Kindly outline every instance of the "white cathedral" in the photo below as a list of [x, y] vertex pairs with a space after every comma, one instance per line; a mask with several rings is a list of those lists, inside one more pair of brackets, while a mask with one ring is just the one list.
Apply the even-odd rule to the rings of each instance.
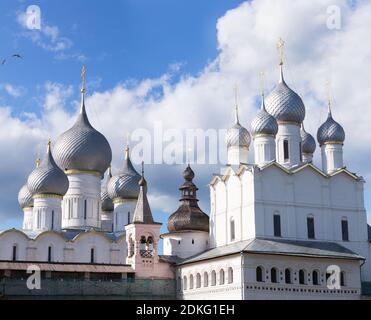
[[[147, 184], [143, 172], [139, 174], [130, 161], [130, 152], [127, 146], [121, 171], [112, 175], [110, 167], [112, 156], [110, 145], [104, 136], [92, 127], [86, 114], [83, 87], [80, 112], [73, 127], [60, 135], [53, 145], [49, 142], [45, 159], [39, 161], [19, 193], [18, 200], [24, 213], [23, 228], [0, 231], [0, 277], [12, 277], [13, 272], [25, 269], [28, 263], [37, 263], [51, 278], [54, 274], [83, 273], [88, 280], [101, 272], [115, 277], [135, 279], [174, 279], [175, 297], [184, 299], [361, 299], [361, 285], [371, 281], [371, 255], [364, 199], [364, 178], [348, 170], [343, 161], [344, 129], [335, 121], [329, 103], [327, 120], [319, 127], [317, 135], [322, 159], [321, 169], [311, 162], [317, 146], [314, 138], [304, 130], [305, 107], [303, 101], [285, 82], [281, 60], [279, 82], [266, 98], [262, 95], [261, 108], [251, 125], [251, 133], [239, 123], [237, 107], [235, 123], [227, 132], [228, 164], [210, 182], [210, 215], [205, 214], [198, 206], [197, 188], [193, 181], [195, 175], [189, 164], [183, 174], [184, 182], [180, 188], [181, 193], [180, 206], [168, 219], [168, 233], [160, 234], [161, 224], [154, 221], [147, 197]], [[334, 276], [335, 287], [329, 287], [327, 279]], [[254, 149], [254, 159], [248, 159], [251, 143]], [[159, 255], [159, 239], [163, 239], [163, 254]]]

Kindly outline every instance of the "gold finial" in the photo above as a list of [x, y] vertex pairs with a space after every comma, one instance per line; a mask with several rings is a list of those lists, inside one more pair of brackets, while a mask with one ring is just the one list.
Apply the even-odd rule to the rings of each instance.
[[236, 83], [234, 87], [235, 103], [235, 121], [238, 125], [239, 121], [239, 115], [238, 98], [238, 86]]
[[82, 82], [81, 93], [85, 93], [85, 80], [86, 72], [85, 65], [83, 65], [82, 68], [81, 74]]
[[260, 89], [262, 97], [264, 97], [265, 93], [264, 94], [265, 84], [265, 73], [266, 72], [262, 71], [259, 73], [260, 83]]
[[328, 79], [325, 84], [326, 88], [326, 92], [328, 105], [328, 113], [331, 114], [331, 102], [332, 104], [331, 98], [332, 94], [331, 93], [331, 83]]
[[143, 160], [141, 164], [142, 168], [142, 172], [141, 170], [142, 174], [142, 177], [144, 177], [144, 162]]
[[41, 159], [38, 157], [36, 160], [36, 168], [39, 168], [41, 164]]
[[284, 51], [285, 43], [283, 39], [281, 38], [280, 38], [277, 44], [277, 48], [279, 52], [279, 57], [280, 61], [279, 65], [281, 65], [282, 66], [284, 62], [283, 63], [284, 57]]

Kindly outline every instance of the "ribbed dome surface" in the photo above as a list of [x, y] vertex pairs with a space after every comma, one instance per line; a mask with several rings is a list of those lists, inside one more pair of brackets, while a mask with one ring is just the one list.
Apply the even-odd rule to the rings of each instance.
[[306, 132], [304, 128], [304, 126], [301, 131], [302, 145], [302, 152], [308, 154], [312, 154], [315, 152], [316, 148], [316, 142], [312, 135]]
[[232, 146], [239, 147], [249, 147], [251, 142], [251, 137], [247, 129], [243, 127], [238, 123], [237, 122], [234, 126], [227, 131], [226, 140], [227, 147], [234, 147]]
[[266, 111], [265, 105], [264, 98], [262, 100], [262, 104], [261, 108], [259, 112], [252, 122], [251, 127], [253, 137], [254, 136], [261, 135], [265, 135], [276, 136], [276, 135], [278, 131], [278, 125], [276, 119], [270, 114]]
[[277, 121], [287, 122], [302, 123], [305, 117], [305, 107], [303, 102], [299, 95], [289, 88], [287, 84], [285, 83], [281, 68], [281, 78], [279, 82], [275, 88], [266, 99], [266, 109], [268, 113], [275, 117]]
[[107, 190], [107, 186], [110, 179], [112, 178], [111, 170], [109, 167], [108, 171], [107, 178], [102, 188], [101, 197], [101, 207], [102, 211], [104, 211], [109, 212], [114, 210], [114, 205], [112, 200], [109, 196]]
[[131, 162], [129, 153], [129, 149], [127, 148], [123, 167], [121, 171], [118, 175], [114, 175], [109, 181], [107, 187], [108, 194], [111, 199], [137, 199], [139, 194], [139, 182], [142, 176], [136, 171]]
[[95, 171], [104, 174], [111, 162], [112, 158], [112, 152], [109, 144], [106, 138], [99, 132], [92, 127], [88, 119], [85, 108], [84, 99], [82, 97], [82, 104], [80, 113], [74, 125], [57, 139], [53, 151], [57, 163], [60, 168], [66, 170]]
[[33, 203], [34, 203], [32, 195], [27, 186], [27, 184], [20, 189], [18, 196], [18, 201], [21, 208], [23, 209], [27, 207], [33, 207]]
[[67, 191], [69, 186], [69, 182], [67, 177], [63, 171], [59, 168], [55, 162], [50, 149], [50, 145], [49, 143], [46, 158], [42, 161], [40, 166], [35, 169], [30, 175], [28, 179], [27, 185], [29, 190], [33, 196], [39, 194], [51, 194], [63, 196], [65, 195]]
[[345, 140], [345, 132], [342, 126], [338, 123], [332, 118], [332, 114], [333, 113], [329, 112], [327, 120], [322, 124], [318, 130], [317, 135], [317, 139], [320, 145], [321, 145], [332, 142], [335, 143], [340, 143], [342, 144]]

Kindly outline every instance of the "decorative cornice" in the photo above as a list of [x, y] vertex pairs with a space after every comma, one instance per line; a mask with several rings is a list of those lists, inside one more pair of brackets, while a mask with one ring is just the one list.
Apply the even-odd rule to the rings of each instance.
[[270, 137], [274, 138], [276, 137], [275, 135], [267, 134], [255, 134], [257, 135], [253, 135], [253, 139], [255, 140], [256, 138], [263, 137]]
[[33, 194], [33, 199], [49, 198], [52, 198], [63, 199], [63, 196], [55, 194], [35, 194], [34, 196]]
[[343, 147], [344, 143], [343, 142], [333, 141], [327, 141], [325, 142], [320, 146], [333, 144], [338, 145], [342, 145]]
[[120, 198], [116, 198], [112, 200], [113, 202], [113, 204], [117, 204], [126, 203], [128, 202], [137, 200], [137, 198], [133, 198], [135, 197], [131, 198], [124, 198], [126, 199]]
[[282, 125], [289, 124], [301, 127], [301, 124], [293, 121], [277, 121], [278, 125]]
[[103, 175], [100, 172], [96, 171], [84, 170], [72, 169], [69, 169], [65, 170], [65, 172], [66, 175], [79, 174], [88, 174], [100, 177]]

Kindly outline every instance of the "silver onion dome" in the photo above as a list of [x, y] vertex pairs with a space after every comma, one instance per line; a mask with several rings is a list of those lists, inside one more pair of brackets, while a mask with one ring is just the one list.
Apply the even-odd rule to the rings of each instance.
[[264, 95], [262, 98], [261, 109], [257, 115], [252, 122], [251, 127], [252, 134], [254, 137], [259, 135], [263, 135], [276, 136], [276, 135], [278, 131], [278, 125], [276, 119], [270, 114], [266, 111]]
[[316, 142], [312, 135], [305, 131], [304, 125], [303, 124], [301, 132], [302, 146], [302, 152], [306, 154], [312, 154], [315, 152], [316, 148]]
[[278, 84], [266, 99], [266, 109], [268, 113], [275, 117], [278, 122], [285, 122], [302, 123], [305, 117], [305, 107], [303, 102], [299, 95], [290, 88], [286, 83], [283, 76], [282, 65], [280, 67], [280, 80]]
[[101, 196], [101, 207], [102, 211], [106, 212], [110, 212], [114, 210], [114, 205], [112, 200], [109, 196], [107, 190], [107, 186], [110, 179], [112, 178], [111, 167], [109, 167], [107, 176], [107, 180], [106, 180], [102, 189]]
[[33, 207], [34, 202], [33, 199], [32, 195], [28, 188], [27, 184], [25, 184], [20, 190], [18, 194], [18, 200], [19, 204], [22, 209], [30, 207]]
[[131, 162], [130, 157], [129, 151], [129, 147], [126, 148], [124, 164], [122, 169], [118, 175], [114, 175], [109, 181], [107, 187], [108, 195], [112, 200], [119, 199], [137, 199], [139, 194], [140, 189], [139, 182], [141, 178], [140, 174], [136, 171]]
[[227, 130], [226, 139], [227, 148], [232, 147], [244, 147], [249, 148], [251, 142], [251, 138], [250, 134], [246, 128], [240, 125], [239, 121], [238, 112], [238, 108], [236, 104], [235, 117], [235, 122], [234, 126]]
[[318, 130], [317, 135], [317, 139], [319, 143], [321, 146], [327, 143], [333, 143], [342, 144], [345, 140], [345, 132], [342, 126], [333, 119], [331, 109], [329, 104], [329, 108], [327, 120], [322, 124]]
[[67, 191], [69, 186], [69, 182], [67, 177], [65, 173], [58, 167], [54, 160], [52, 153], [51, 154], [50, 141], [48, 144], [47, 153], [45, 158], [37, 168], [32, 172], [28, 178], [27, 185], [29, 190], [33, 196], [40, 194], [48, 194], [64, 196]]
[[81, 109], [76, 122], [69, 130], [60, 135], [55, 144], [53, 151], [58, 166], [63, 170], [93, 171], [98, 172], [103, 176], [110, 164], [112, 159], [112, 153], [111, 148], [106, 138], [102, 134], [92, 127], [88, 119], [86, 112], [84, 98], [85, 90], [83, 86], [81, 91], [82, 93]]

